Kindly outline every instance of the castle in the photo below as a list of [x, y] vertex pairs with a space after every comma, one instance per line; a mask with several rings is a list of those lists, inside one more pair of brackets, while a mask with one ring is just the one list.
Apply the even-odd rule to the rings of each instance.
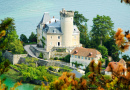
[[45, 44], [44, 49], [46, 52], [51, 52], [53, 48], [65, 48], [66, 50], [66, 52], [70, 52], [76, 47], [81, 47], [82, 45], [80, 43], [80, 32], [77, 27], [76, 25], [73, 25], [73, 21], [74, 13], [73, 11], [67, 11], [63, 8], [61, 12], [60, 10], [60, 20], [55, 18], [54, 19], [54, 15], [52, 19], [51, 19], [48, 12], [45, 12], [43, 16], [41, 21], [40, 22], [37, 27], [37, 46], [39, 47], [43, 47], [43, 45], [41, 41], [43, 36], [44, 38], [45, 36], [45, 42], [44, 40]]

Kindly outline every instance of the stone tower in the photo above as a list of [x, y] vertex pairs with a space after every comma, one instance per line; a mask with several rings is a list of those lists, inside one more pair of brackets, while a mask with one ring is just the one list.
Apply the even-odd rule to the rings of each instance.
[[72, 11], [67, 11], [63, 8], [61, 12], [60, 10], [61, 27], [62, 33], [63, 33], [62, 40], [62, 46], [64, 46], [68, 47], [72, 46], [72, 40], [73, 26], [73, 22], [74, 12]]
[[42, 31], [45, 26], [46, 23], [50, 21], [51, 21], [51, 19], [48, 12], [45, 12], [40, 22], [37, 27], [37, 45], [38, 47], [42, 47], [42, 43], [41, 40], [43, 35], [43, 31]]

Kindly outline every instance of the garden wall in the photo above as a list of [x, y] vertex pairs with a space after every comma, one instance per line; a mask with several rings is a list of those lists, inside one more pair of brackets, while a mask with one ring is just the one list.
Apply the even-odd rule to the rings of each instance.
[[9, 60], [13, 65], [16, 64], [20, 63], [20, 60], [23, 60], [24, 57], [27, 57], [27, 54], [12, 54], [11, 52], [7, 51], [6, 50], [4, 54], [3, 52], [3, 56], [7, 59], [9, 59]]

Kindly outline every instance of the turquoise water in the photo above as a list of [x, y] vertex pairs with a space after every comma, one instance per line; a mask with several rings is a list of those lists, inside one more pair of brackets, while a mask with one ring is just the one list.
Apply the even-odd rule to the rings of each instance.
[[[49, 12], [51, 17], [56, 16], [54, 17], [59, 18], [59, 11], [63, 8], [65, 8], [67, 10], [71, 10], [75, 11], [76, 10], [83, 14], [85, 17], [89, 19], [88, 24], [87, 22], [89, 31], [91, 30], [91, 26], [93, 25], [92, 20], [97, 14], [102, 15], [110, 16], [112, 20], [114, 23], [114, 29], [116, 32], [117, 28], [121, 28], [124, 30], [130, 30], [130, 5], [127, 5], [123, 3], [120, 3], [120, 0], [0, 0], [0, 19], [2, 19], [6, 17], [12, 17], [15, 19], [16, 27], [18, 35], [22, 34], [22, 33], [28, 36], [29, 36], [32, 31], [35, 32], [36, 32], [36, 27], [41, 19], [44, 13], [45, 12]], [[130, 49], [124, 54], [128, 54], [130, 57]]]
[[[33, 90], [33, 89], [36, 85], [26, 83], [22, 83], [22, 85], [17, 87], [16, 90], [18, 89], [19, 90]], [[8, 77], [6, 77], [6, 79], [4, 83], [5, 84], [8, 86], [8, 90], [10, 90], [10, 87], [14, 87], [14, 84], [17, 82], [12, 79]], [[1, 78], [3, 78], [5, 76], [3, 75], [1, 76], [0, 77]]]

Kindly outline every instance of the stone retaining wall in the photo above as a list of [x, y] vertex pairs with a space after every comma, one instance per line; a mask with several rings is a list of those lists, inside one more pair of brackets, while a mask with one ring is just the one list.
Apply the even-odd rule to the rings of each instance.
[[39, 57], [40, 53], [43, 53], [43, 58], [46, 59], [44, 58], [49, 59], [50, 57], [50, 53], [45, 51], [40, 50], [42, 51], [38, 50], [35, 46], [30, 45], [30, 48], [29, 48], [33, 53], [36, 57]]
[[74, 67], [69, 66], [71, 65], [62, 64], [59, 62], [52, 60], [48, 61], [46, 60], [41, 60], [39, 59], [37, 63], [39, 67], [40, 66], [53, 66], [62, 67], [67, 66], [71, 69], [76, 70], [78, 69]]
[[48, 72], [51, 74], [53, 74], [57, 76], [61, 76], [61, 75], [57, 73], [47, 69], [47, 73]]
[[27, 57], [27, 54], [12, 54], [11, 52], [7, 51], [6, 50], [4, 54], [3, 52], [3, 56], [7, 59], [9, 59], [9, 60], [13, 65], [16, 64], [20, 63], [20, 60], [25, 57]]

